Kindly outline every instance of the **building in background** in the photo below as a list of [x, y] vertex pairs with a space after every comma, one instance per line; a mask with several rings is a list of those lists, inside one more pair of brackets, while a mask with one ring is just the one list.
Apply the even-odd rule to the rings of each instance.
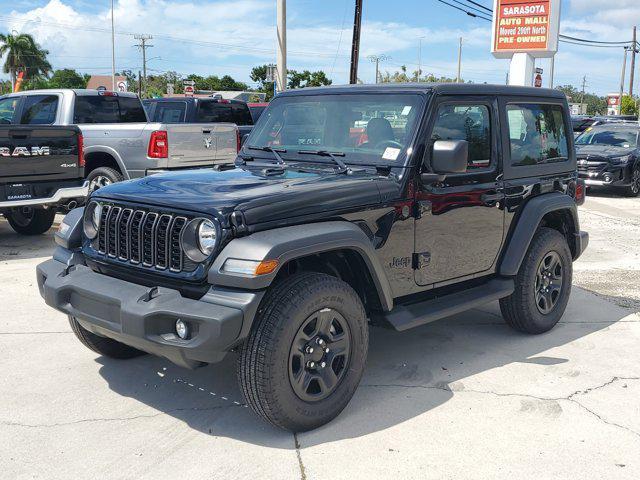
[[[89, 80], [86, 89], [105, 90], [111, 90], [112, 82], [112, 77], [109, 75], [92, 75]], [[128, 91], [128, 82], [126, 76], [116, 76], [116, 89], [119, 91], [124, 92]]]

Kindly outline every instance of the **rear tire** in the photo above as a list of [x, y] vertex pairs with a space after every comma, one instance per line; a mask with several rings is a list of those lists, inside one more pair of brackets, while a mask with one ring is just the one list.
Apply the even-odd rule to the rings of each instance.
[[87, 179], [89, 183], [89, 194], [90, 194], [99, 189], [108, 185], [122, 181], [124, 178], [122, 174], [116, 170], [110, 167], [100, 167], [93, 170], [88, 174]]
[[11, 227], [18, 233], [24, 235], [39, 235], [48, 231], [54, 223], [56, 211], [52, 208], [48, 209], [27, 207], [20, 207], [9, 210], [5, 215]]
[[245, 399], [254, 412], [276, 426], [294, 432], [314, 429], [331, 421], [346, 407], [358, 386], [364, 369], [368, 346], [368, 325], [364, 308], [358, 295], [347, 283], [326, 274], [308, 272], [293, 275], [273, 287], [264, 299], [249, 335], [240, 353], [237, 372], [238, 380]]
[[545, 227], [538, 229], [532, 240], [526, 255], [515, 278], [515, 289], [513, 294], [500, 300], [500, 309], [507, 324], [516, 330], [526, 333], [537, 334], [546, 332], [553, 328], [563, 315], [570, 295], [572, 279], [572, 256], [564, 236], [556, 230]]
[[80, 325], [74, 317], [69, 316], [69, 322], [73, 332], [80, 342], [92, 351], [104, 356], [116, 359], [128, 359], [147, 354], [146, 353], [129, 346], [116, 341], [112, 339], [100, 336], [88, 331]]

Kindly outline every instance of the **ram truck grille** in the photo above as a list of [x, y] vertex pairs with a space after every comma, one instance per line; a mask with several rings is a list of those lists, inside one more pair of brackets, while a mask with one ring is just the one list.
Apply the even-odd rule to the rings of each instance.
[[132, 208], [124, 206], [103, 204], [100, 225], [97, 238], [93, 242], [93, 248], [105, 257], [156, 270], [167, 270], [173, 272], [194, 271], [197, 265], [184, 255], [181, 243], [181, 233], [190, 219], [184, 216]]

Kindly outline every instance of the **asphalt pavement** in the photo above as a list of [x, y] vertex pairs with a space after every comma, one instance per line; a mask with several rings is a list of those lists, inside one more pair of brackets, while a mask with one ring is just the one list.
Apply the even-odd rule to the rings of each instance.
[[0, 224], [0, 478], [13, 479], [350, 479], [417, 478], [494, 479], [639, 479], [640, 471], [640, 200], [593, 193], [581, 209], [582, 228], [591, 231], [590, 248], [575, 265], [575, 284], [567, 311], [557, 328], [540, 336], [519, 335], [504, 325], [496, 303], [402, 333], [376, 328], [372, 330], [367, 369], [360, 387], [347, 409], [331, 424], [309, 433], [293, 435], [265, 424], [244, 405], [235, 380], [235, 357], [230, 355], [220, 364], [189, 371], [150, 355], [125, 362], [103, 358], [83, 347], [72, 334], [65, 316], [45, 306], [38, 293], [34, 270], [53, 250], [52, 232], [36, 239], [16, 236], [3, 219]]

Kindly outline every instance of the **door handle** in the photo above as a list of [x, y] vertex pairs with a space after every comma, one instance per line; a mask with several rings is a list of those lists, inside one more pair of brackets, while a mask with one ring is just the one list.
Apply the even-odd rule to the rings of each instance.
[[211, 130], [209, 129], [203, 129], [202, 132], [204, 134], [210, 134], [211, 132]]
[[494, 192], [496, 193], [486, 193], [481, 195], [481, 202], [486, 205], [491, 206], [493, 206], [500, 200], [504, 197], [503, 193], [499, 192]]

